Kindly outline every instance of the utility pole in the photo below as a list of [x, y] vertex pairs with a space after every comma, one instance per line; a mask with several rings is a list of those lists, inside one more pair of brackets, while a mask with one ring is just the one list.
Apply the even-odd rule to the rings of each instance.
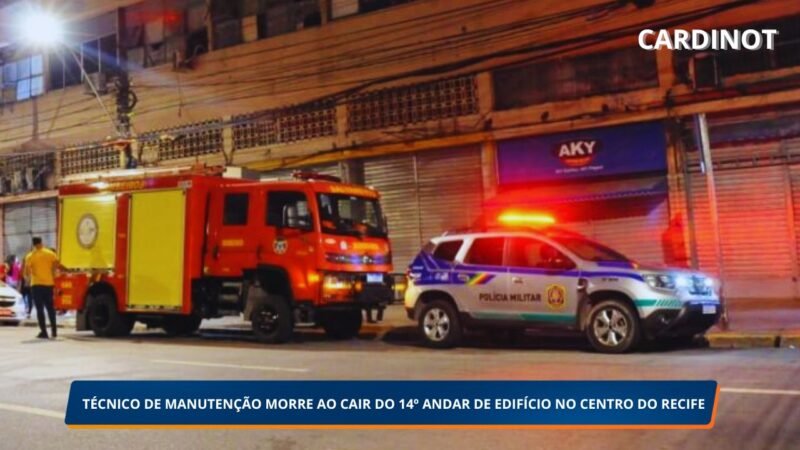
[[[724, 264], [721, 243], [717, 197], [713, 164], [710, 146], [710, 141], [706, 115], [702, 113], [695, 116], [695, 125], [699, 146], [702, 156], [702, 165], [706, 180], [707, 199], [708, 203], [716, 262], [720, 281], [722, 281], [724, 274]], [[720, 295], [722, 311], [721, 325], [724, 330], [728, 329], [729, 325], [729, 320], [727, 306], [724, 302], [724, 295]]]

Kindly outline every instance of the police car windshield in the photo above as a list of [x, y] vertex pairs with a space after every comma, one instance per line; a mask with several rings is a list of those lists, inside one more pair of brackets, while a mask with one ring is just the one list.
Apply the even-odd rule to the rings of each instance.
[[579, 257], [585, 260], [597, 262], [631, 262], [631, 260], [618, 252], [598, 243], [585, 238], [573, 236], [560, 236], [557, 235], [549, 237]]
[[379, 237], [387, 237], [387, 231], [378, 200], [368, 198], [341, 194], [331, 194], [319, 193], [318, 198], [320, 220], [323, 233], [342, 235]]

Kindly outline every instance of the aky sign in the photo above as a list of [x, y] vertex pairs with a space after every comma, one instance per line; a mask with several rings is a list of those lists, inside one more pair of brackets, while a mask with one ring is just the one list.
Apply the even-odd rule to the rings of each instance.
[[591, 177], [602, 177], [641, 173], [666, 171], [666, 140], [663, 124], [658, 122], [639, 123], [504, 140], [497, 143], [498, 178], [500, 183], [505, 185], [523, 183]]
[[554, 152], [556, 156], [565, 166], [572, 167], [582, 167], [591, 163], [600, 150], [601, 146], [600, 141], [592, 139], [580, 140], [565, 141], [558, 144], [554, 147]]

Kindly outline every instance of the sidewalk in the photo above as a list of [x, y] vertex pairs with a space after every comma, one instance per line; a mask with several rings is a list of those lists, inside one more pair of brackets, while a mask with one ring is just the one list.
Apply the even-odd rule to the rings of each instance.
[[728, 302], [729, 329], [724, 330], [718, 325], [705, 334], [710, 346], [716, 348], [782, 347], [793, 348], [800, 348], [800, 300], [742, 299], [735, 299]]

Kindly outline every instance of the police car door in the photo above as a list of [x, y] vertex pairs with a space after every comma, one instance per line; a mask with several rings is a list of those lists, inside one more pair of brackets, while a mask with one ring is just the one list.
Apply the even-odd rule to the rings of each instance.
[[456, 265], [453, 275], [455, 280], [454, 289], [461, 310], [469, 313], [474, 319], [500, 319], [507, 318], [507, 289], [508, 285], [507, 271], [503, 264], [503, 258], [506, 239], [501, 236], [491, 237], [474, 237], [461, 263]]
[[514, 312], [526, 321], [550, 324], [573, 324], [577, 307], [579, 273], [574, 262], [561, 252], [546, 242], [530, 237], [519, 236], [509, 238], [506, 264], [509, 270], [509, 287], [510, 303], [513, 307]]

